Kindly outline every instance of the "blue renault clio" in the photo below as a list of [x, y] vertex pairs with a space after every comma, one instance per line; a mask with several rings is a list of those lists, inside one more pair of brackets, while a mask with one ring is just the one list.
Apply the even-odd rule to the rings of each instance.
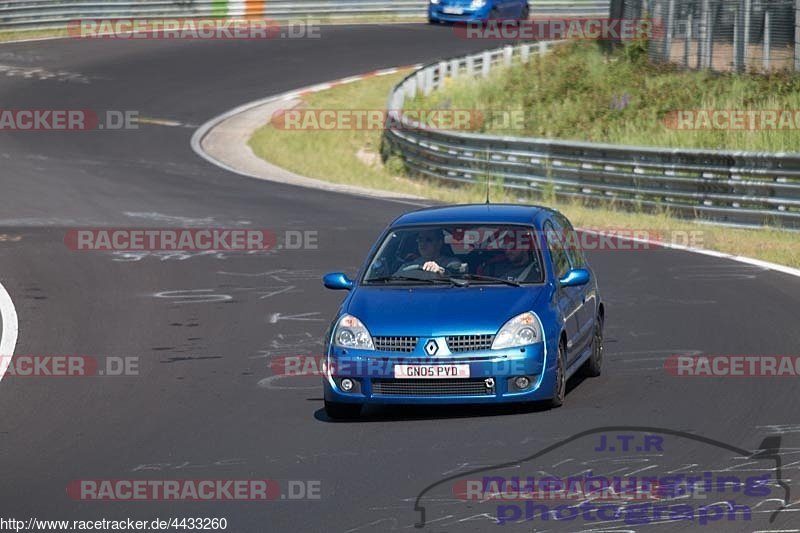
[[325, 411], [332, 418], [356, 417], [364, 404], [479, 404], [545, 401], [555, 408], [564, 402], [567, 378], [579, 370], [590, 376], [599, 376], [602, 366], [604, 309], [595, 275], [584, 257], [573, 227], [563, 215], [554, 210], [537, 206], [480, 204], [429, 208], [406, 213], [392, 222], [375, 243], [357, 277], [352, 280], [342, 273], [328, 273], [323, 279], [325, 287], [349, 291], [326, 334], [323, 373]]
[[461, 23], [484, 22], [490, 19], [497, 20], [527, 20], [529, 16], [529, 5], [527, 0], [429, 0], [428, 7], [428, 22], [432, 24], [441, 22], [452, 23]]

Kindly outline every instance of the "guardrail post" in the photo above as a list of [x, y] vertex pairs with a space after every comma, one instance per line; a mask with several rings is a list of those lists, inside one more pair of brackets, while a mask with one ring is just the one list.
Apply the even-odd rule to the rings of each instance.
[[424, 71], [424, 77], [423, 93], [426, 97], [430, 94], [434, 87], [434, 72], [433, 68], [426, 68]]
[[427, 94], [425, 87], [425, 75], [423, 69], [416, 72], [415, 78], [416, 82], [416, 87], [418, 91], [422, 91], [423, 94]]
[[391, 109], [398, 110], [402, 110], [404, 106], [405, 100], [405, 92], [399, 90], [392, 102]]
[[466, 59], [466, 70], [467, 74], [469, 77], [473, 77], [475, 73], [475, 57], [473, 56], [467, 56]]
[[412, 78], [409, 78], [406, 84], [406, 96], [412, 99], [416, 97], [417, 87], [417, 80], [416, 76]]
[[459, 60], [457, 59], [453, 59], [450, 63], [450, 77], [454, 79], [458, 77], [459, 73]]
[[525, 64], [529, 62], [530, 50], [530, 46], [526, 44], [521, 46], [520, 51], [521, 63]]
[[482, 75], [484, 78], [488, 77], [491, 69], [491, 54], [488, 50], [482, 53]]
[[512, 63], [513, 53], [513, 46], [508, 45], [503, 48], [503, 62], [505, 67], [510, 67]]
[[[770, 46], [771, 42], [770, 33], [770, 15], [767, 9], [764, 14], [764, 36], [763, 40], [762, 63], [762, 67], [765, 72], [769, 71], [770, 65]], [[794, 45], [797, 46], [797, 43]]]
[[444, 61], [441, 61], [438, 66], [438, 82], [437, 86], [441, 88], [444, 84], [444, 81], [447, 76], [448, 67], [448, 63]]
[[[539, 41], [538, 46], [539, 50], [538, 51], [540, 55], [544, 55], [546, 53], [547, 49], [547, 43], [544, 41]], [[800, 0], [797, 1], [800, 2]]]

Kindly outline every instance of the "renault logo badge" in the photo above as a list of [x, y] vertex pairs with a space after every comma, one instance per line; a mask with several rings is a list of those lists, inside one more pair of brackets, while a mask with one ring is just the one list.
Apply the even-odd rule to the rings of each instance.
[[438, 344], [435, 339], [430, 339], [424, 344], [424, 349], [428, 356], [434, 356], [438, 352], [439, 348]]

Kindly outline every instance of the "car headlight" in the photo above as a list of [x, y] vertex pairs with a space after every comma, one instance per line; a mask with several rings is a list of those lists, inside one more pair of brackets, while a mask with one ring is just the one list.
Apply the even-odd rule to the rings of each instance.
[[517, 347], [538, 343], [542, 340], [542, 336], [539, 321], [534, 312], [525, 312], [507, 321], [499, 331], [494, 339], [491, 349], [499, 349]]
[[349, 314], [345, 314], [338, 320], [333, 336], [333, 341], [336, 346], [344, 348], [353, 348], [367, 350], [374, 350], [373, 342], [370, 334], [362, 322], [357, 318]]
[[440, 0], [430, 0], [430, 3], [436, 5], [440, 3]]
[[471, 4], [471, 8], [476, 9], [480, 8], [486, 5], [486, 0], [472, 0]]

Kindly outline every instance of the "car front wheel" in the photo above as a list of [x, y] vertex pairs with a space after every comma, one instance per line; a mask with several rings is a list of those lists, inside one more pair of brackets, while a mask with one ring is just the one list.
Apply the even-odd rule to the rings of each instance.
[[559, 345], [557, 366], [553, 396], [550, 403], [553, 408], [562, 406], [565, 400], [566, 388], [566, 355], [563, 343], [560, 343]]
[[592, 342], [592, 356], [585, 362], [583, 369], [584, 374], [589, 377], [597, 377], [601, 375], [602, 370], [603, 348], [603, 320], [601, 316], [598, 316], [595, 323], [595, 327], [594, 336]]

